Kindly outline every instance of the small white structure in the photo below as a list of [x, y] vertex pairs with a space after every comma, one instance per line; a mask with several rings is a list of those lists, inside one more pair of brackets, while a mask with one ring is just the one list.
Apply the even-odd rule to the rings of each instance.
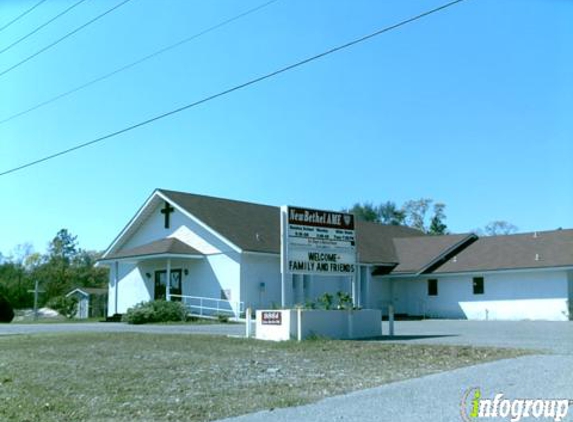
[[77, 300], [77, 309], [75, 317], [77, 318], [84, 319], [92, 317], [102, 317], [106, 316], [107, 294], [107, 289], [97, 288], [87, 288], [83, 287], [81, 288], [77, 288], [69, 292], [65, 297], [75, 297]]
[[110, 266], [108, 315], [122, 314], [137, 303], [154, 299], [181, 300], [194, 312], [240, 314], [248, 307], [257, 310], [277, 308], [283, 299], [287, 307], [309, 302], [326, 293], [347, 292], [352, 294], [358, 307], [385, 311], [392, 304], [396, 313], [422, 317], [513, 320], [522, 319], [566, 320], [572, 316], [573, 290], [573, 230], [560, 230], [516, 235], [479, 238], [473, 234], [429, 236], [411, 228], [356, 221], [356, 238], [358, 258], [355, 285], [350, 276], [289, 275], [281, 293], [280, 232], [280, 208], [238, 201], [164, 190], [156, 190], [112, 243], [97, 264]]
[[314, 336], [322, 338], [341, 339], [361, 339], [378, 337], [382, 335], [381, 310], [315, 310], [297, 309], [295, 310], [257, 310], [256, 315], [256, 339], [279, 341], [295, 339], [302, 340]]

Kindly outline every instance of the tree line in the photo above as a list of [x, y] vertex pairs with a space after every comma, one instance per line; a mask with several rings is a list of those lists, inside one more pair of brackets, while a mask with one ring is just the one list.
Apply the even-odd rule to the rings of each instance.
[[[446, 222], [445, 204], [426, 198], [422, 198], [417, 200], [408, 200], [399, 208], [395, 202], [389, 201], [383, 202], [377, 205], [371, 202], [355, 203], [352, 207], [341, 210], [353, 214], [359, 220], [391, 225], [405, 225], [419, 230], [427, 234], [434, 235], [443, 235], [449, 233]], [[472, 230], [477, 234], [481, 236], [487, 236], [504, 235], [516, 233], [518, 229], [515, 225], [505, 221], [498, 220], [489, 223], [483, 228]]]
[[0, 253], [0, 296], [4, 296], [14, 309], [32, 308], [34, 299], [33, 290], [37, 279], [40, 288], [39, 305], [42, 306], [53, 299], [63, 296], [76, 287], [106, 287], [108, 280], [108, 268], [97, 268], [93, 266], [102, 253], [79, 248], [77, 237], [73, 235], [66, 229], [61, 229], [50, 242], [46, 253], [33, 252], [31, 245], [27, 244], [18, 245], [10, 256], [3, 257]]

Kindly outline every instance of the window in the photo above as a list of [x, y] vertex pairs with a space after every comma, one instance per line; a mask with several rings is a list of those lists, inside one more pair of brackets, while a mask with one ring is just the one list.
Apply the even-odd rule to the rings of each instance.
[[436, 279], [428, 279], [428, 296], [437, 296], [438, 294], [438, 280]]
[[476, 295], [480, 294], [484, 294], [484, 278], [482, 277], [474, 277], [473, 280], [473, 294]]

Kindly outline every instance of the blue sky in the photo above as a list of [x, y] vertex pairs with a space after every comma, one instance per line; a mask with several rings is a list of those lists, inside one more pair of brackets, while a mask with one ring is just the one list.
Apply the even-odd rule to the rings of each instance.
[[[60, 227], [71, 230], [85, 249], [105, 249], [156, 187], [277, 205], [287, 204], [337, 210], [359, 201], [403, 201], [425, 197], [446, 203], [447, 225], [452, 232], [468, 232], [495, 220], [507, 220], [526, 231], [573, 227], [573, 53], [573, 2], [562, 0], [468, 0], [442, 12], [264, 82], [107, 141], [33, 167], [0, 177], [0, 252], [7, 256], [15, 245], [29, 241], [41, 253]], [[0, 125], [0, 171], [85, 142], [223, 90], [440, 5], [439, 1], [279, 0], [258, 11], [104, 81]], [[0, 77], [0, 120], [26, 109], [265, 2], [226, 0], [132, 0], [60, 44]], [[121, 1], [87, 0], [58, 20], [0, 56], [0, 73]], [[49, 0], [0, 33], [0, 50], [77, 1]], [[37, 2], [33, 0], [0, 0], [0, 27]]]

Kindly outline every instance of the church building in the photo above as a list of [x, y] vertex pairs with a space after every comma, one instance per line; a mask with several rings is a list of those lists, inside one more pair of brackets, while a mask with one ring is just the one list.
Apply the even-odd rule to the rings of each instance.
[[[393, 304], [396, 313], [415, 317], [487, 320], [567, 320], [573, 318], [573, 230], [560, 230], [478, 238], [474, 233], [432, 236], [408, 227], [356, 221], [356, 239], [358, 266], [353, 276], [292, 275], [288, 277], [284, 300], [287, 305], [309, 304], [325, 293], [347, 292], [353, 296], [357, 307], [386, 310]], [[138, 303], [155, 299], [183, 301], [194, 313], [209, 315], [227, 314], [239, 317], [248, 306], [254, 309], [272, 309], [281, 305], [280, 238], [280, 207], [157, 189], [152, 194], [107, 249], [98, 264], [110, 267], [108, 315], [122, 314]]]

